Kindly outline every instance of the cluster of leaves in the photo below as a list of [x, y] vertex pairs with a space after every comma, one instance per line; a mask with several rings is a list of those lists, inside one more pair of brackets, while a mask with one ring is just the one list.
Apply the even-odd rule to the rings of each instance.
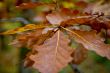
[[[91, 50], [95, 52], [99, 55], [107, 58], [110, 59], [110, 45], [104, 43], [105, 39], [110, 36], [110, 32], [109, 34], [110, 28], [110, 20], [103, 15], [103, 13], [99, 14], [95, 13], [96, 14], [86, 13], [82, 13], [75, 15], [76, 14], [72, 13], [72, 10], [68, 10], [68, 12], [62, 11], [62, 8], [60, 8], [56, 6], [55, 8], [56, 10], [49, 11], [45, 16], [45, 20], [46, 20], [45, 24], [30, 24], [20, 28], [15, 28], [17, 29], [7, 31], [1, 34], [7, 35], [5, 34], [15, 34], [17, 33], [18, 35], [14, 41], [11, 44], [17, 47], [25, 47], [30, 48], [30, 52], [28, 53], [24, 63], [26, 67], [27, 66], [31, 66], [36, 69], [37, 69], [42, 73], [57, 73], [63, 68], [67, 66], [70, 62], [78, 64], [82, 62], [85, 58], [86, 56], [87, 50]], [[36, 3], [24, 3], [26, 4], [22, 4], [17, 8], [24, 8], [22, 9], [29, 8], [30, 8], [41, 5], [52, 7], [54, 7], [54, 4]], [[103, 35], [104, 32], [105, 34], [105, 36], [101, 36]]]

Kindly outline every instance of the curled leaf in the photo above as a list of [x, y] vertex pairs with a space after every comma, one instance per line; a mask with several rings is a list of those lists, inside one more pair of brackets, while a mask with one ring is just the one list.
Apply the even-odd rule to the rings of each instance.
[[9, 30], [0, 34], [5, 35], [6, 35], [19, 33], [31, 30], [39, 29], [42, 28], [49, 27], [49, 26], [41, 24], [38, 25], [34, 24], [29, 24], [23, 27], [21, 27], [11, 30]]

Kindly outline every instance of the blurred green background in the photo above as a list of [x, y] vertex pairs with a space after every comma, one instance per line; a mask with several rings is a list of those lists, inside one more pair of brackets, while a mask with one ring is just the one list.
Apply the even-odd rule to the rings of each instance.
[[[16, 9], [16, 5], [18, 5], [24, 2], [36, 2], [38, 1], [43, 2], [50, 3], [53, 1], [51, 0], [0, 0], [0, 32], [1, 32], [12, 29], [19, 27], [24, 26], [27, 24], [32, 23], [39, 23], [39, 20], [37, 18], [38, 15], [43, 15], [39, 12], [42, 11], [42, 7], [35, 8], [22, 10]], [[8, 45], [14, 38], [14, 36], [10, 36], [0, 35], [0, 73], [38, 73], [37, 70], [35, 70], [31, 68], [25, 68], [23, 65], [23, 63], [27, 49], [25, 48], [19, 49], [15, 48], [12, 46]], [[96, 53], [90, 51], [89, 50], [87, 59], [79, 65], [76, 65], [77, 67], [81, 72], [82, 73], [110, 73], [110, 61], [105, 58], [102, 57], [97, 55]], [[80, 9], [79, 7], [74, 5], [74, 3], [70, 4], [72, 3], [69, 2], [70, 0], [61, 0], [61, 2], [64, 6], [64, 7], [76, 9]], [[63, 69], [60, 73], [75, 73], [69, 65], [67, 67]], [[109, 1], [107, 0], [83, 0], [85, 1], [89, 4], [94, 3], [99, 3]], [[70, 1], [76, 2], [81, 0], [72, 0]], [[107, 39], [107, 43], [110, 43], [109, 39], [108, 41]]]

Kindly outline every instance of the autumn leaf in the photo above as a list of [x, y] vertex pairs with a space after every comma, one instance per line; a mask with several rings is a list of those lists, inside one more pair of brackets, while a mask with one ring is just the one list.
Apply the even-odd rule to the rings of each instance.
[[27, 67], [31, 67], [34, 63], [34, 61], [29, 58], [29, 56], [37, 54], [38, 52], [33, 49], [31, 51], [26, 54], [26, 57], [24, 62], [24, 66]]
[[[105, 29], [110, 29], [110, 20], [108, 19], [104, 16], [101, 18], [97, 16], [99, 15], [88, 15], [86, 16], [77, 16], [70, 19], [64, 20], [66, 21], [62, 21], [60, 25], [64, 27], [70, 26], [74, 26], [74, 24], [87, 25], [91, 27], [93, 29], [98, 31], [99, 33], [102, 28]], [[96, 26], [97, 26], [97, 27], [96, 28]]]
[[76, 42], [73, 38], [69, 37], [70, 40], [71, 38], [71, 40], [70, 44], [73, 49], [74, 47], [74, 50], [72, 54], [73, 59], [71, 63], [75, 64], [79, 64], [83, 62], [87, 57], [87, 54], [88, 50], [81, 44]]
[[44, 29], [37, 29], [37, 30], [29, 32], [26, 33], [26, 32], [22, 34], [19, 34], [16, 38], [16, 39], [11, 42], [10, 45], [12, 45], [16, 47], [24, 47], [28, 46], [29, 49], [29, 46], [33, 46], [31, 45], [36, 42], [37, 38], [41, 35], [42, 35], [42, 30]]
[[23, 47], [32, 48], [34, 44], [39, 45], [43, 44], [44, 41], [49, 38], [52, 37], [55, 32], [52, 30], [46, 31], [48, 32], [44, 34], [42, 33], [43, 29], [39, 29], [29, 32], [21, 34], [18, 35], [15, 40], [11, 43], [9, 44], [14, 46], [17, 47]]
[[68, 63], [72, 61], [72, 57], [70, 55], [72, 54], [73, 50], [73, 49], [68, 46], [69, 42], [69, 41], [61, 31], [57, 31], [52, 38], [49, 39], [45, 41], [43, 45], [35, 45], [33, 49], [34, 49], [39, 53], [30, 56], [30, 58], [33, 62], [34, 60], [34, 63], [32, 67], [35, 67], [33, 68], [37, 69], [42, 73], [58, 73], [62, 68], [66, 67]]
[[42, 24], [37, 25], [35, 24], [29, 24], [23, 27], [20, 27], [15, 29], [9, 30], [5, 32], [1, 33], [0, 34], [6, 35], [19, 33], [27, 31], [32, 30], [43, 28], [48, 27], [53, 27], [51, 26], [47, 25], [49, 26]]
[[106, 57], [109, 59], [110, 59], [110, 45], [109, 44], [105, 44], [104, 41], [104, 39], [97, 35], [96, 32], [97, 31], [86, 31], [74, 30], [72, 31], [68, 29], [63, 28], [68, 31], [70, 36], [71, 36], [72, 38], [73, 36], [76, 41], [77, 42], [82, 44], [86, 49], [94, 51], [101, 56]]
[[48, 21], [52, 24], [55, 25], [59, 25], [63, 22], [73, 18], [74, 16], [78, 15], [79, 11], [77, 10], [69, 10], [68, 8], [69, 11], [65, 11], [68, 10], [65, 8], [63, 8], [59, 11], [55, 11], [51, 13], [46, 16], [47, 20]]
[[40, 2], [35, 2], [37, 3], [33, 2], [35, 3], [31, 2], [27, 2], [29, 3], [23, 3], [18, 6], [15, 7], [18, 9], [29, 9], [34, 8], [40, 6], [44, 6], [48, 8], [53, 9], [55, 8], [55, 4], [44, 3]]
[[87, 55], [87, 50], [83, 45], [79, 44], [79, 45], [74, 51], [72, 54], [73, 59], [72, 62], [74, 64], [80, 64], [81, 63], [86, 59]]
[[26, 48], [30, 49], [30, 50], [26, 56], [24, 64], [24, 66], [28, 67], [33, 65], [34, 61], [29, 58], [30, 54], [31, 55], [37, 54], [37, 50], [36, 52], [34, 48], [33, 50], [33, 46], [36, 45], [41, 45], [45, 42], [44, 41], [50, 38], [54, 35], [55, 31], [51, 30], [48, 30], [47, 33], [44, 34], [41, 32], [45, 30], [41, 29], [39, 29], [29, 32], [26, 33], [26, 32], [22, 34], [19, 34], [14, 41], [9, 44], [12, 45], [18, 48], [22, 47], [26, 47]]
[[63, 27], [70, 26], [76, 24], [84, 24], [89, 22], [90, 21], [90, 17], [92, 16], [80, 16], [78, 17], [79, 16], [72, 18], [61, 22], [61, 26], [65, 26]]
[[60, 25], [61, 22], [69, 18], [68, 16], [63, 14], [64, 13], [58, 12], [55, 12], [48, 14], [46, 17], [49, 22], [54, 25], [56, 25], [54, 24]]

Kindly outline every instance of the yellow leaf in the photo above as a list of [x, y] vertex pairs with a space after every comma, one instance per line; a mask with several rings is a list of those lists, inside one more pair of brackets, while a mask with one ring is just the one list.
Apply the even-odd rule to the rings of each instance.
[[20, 33], [25, 31], [37, 29], [42, 28], [49, 27], [49, 26], [41, 24], [38, 25], [34, 24], [29, 24], [23, 27], [20, 27], [15, 29], [6, 31], [7, 32], [0, 33], [0, 34], [5, 35], [13, 34]]

